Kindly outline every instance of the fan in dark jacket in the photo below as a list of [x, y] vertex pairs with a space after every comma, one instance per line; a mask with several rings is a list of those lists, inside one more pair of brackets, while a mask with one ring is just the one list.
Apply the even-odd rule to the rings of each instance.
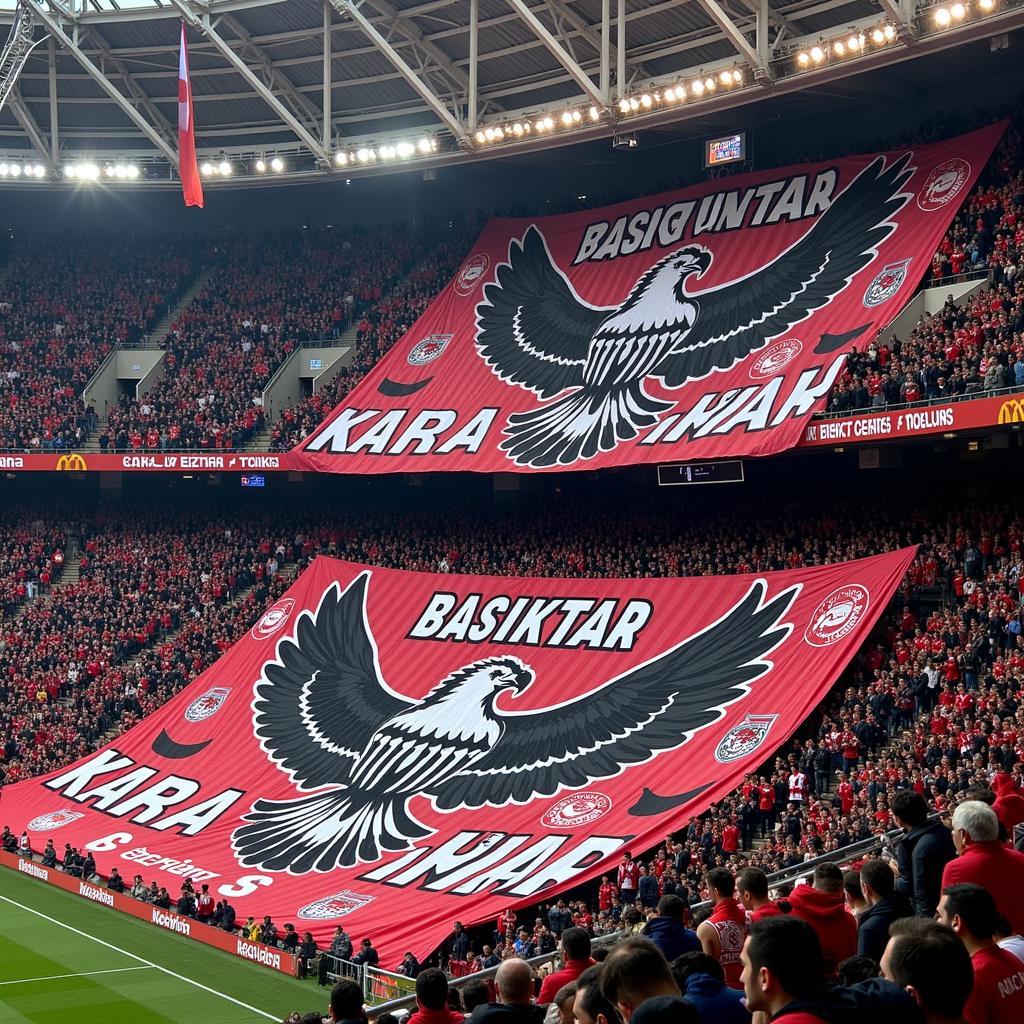
[[895, 891], [895, 878], [891, 869], [886, 862], [876, 859], [863, 863], [860, 873], [860, 882], [864, 898], [869, 906], [859, 917], [858, 928], [858, 955], [870, 957], [876, 964], [879, 964], [889, 938], [889, 927], [893, 921], [913, 914], [909, 899]]
[[686, 903], [677, 896], [668, 895], [661, 898], [657, 905], [658, 916], [653, 918], [644, 926], [642, 934], [653, 942], [661, 951], [669, 963], [685, 953], [701, 950], [701, 943], [695, 932], [684, 925], [684, 918], [687, 908]]
[[912, 790], [902, 790], [893, 797], [890, 808], [895, 821], [906, 833], [895, 849], [899, 870], [896, 891], [909, 899], [917, 916], [934, 917], [940, 897], [942, 876], [945, 865], [957, 856], [950, 831], [938, 821], [929, 821], [926, 801]]

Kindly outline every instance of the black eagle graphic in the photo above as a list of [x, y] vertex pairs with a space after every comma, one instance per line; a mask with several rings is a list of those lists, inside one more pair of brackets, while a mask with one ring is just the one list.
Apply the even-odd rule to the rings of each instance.
[[541, 232], [531, 224], [521, 241], [510, 242], [508, 261], [499, 265], [476, 310], [478, 351], [500, 380], [532, 390], [542, 401], [572, 391], [537, 410], [510, 415], [501, 447], [517, 465], [539, 468], [571, 464], [614, 449], [619, 442], [634, 438], [674, 404], [647, 395], [643, 382], [652, 377], [670, 389], [730, 367], [827, 304], [877, 255], [877, 248], [896, 228], [891, 219], [911, 197], [899, 191], [913, 173], [908, 153], [889, 165], [879, 156], [832, 203], [802, 238], [764, 267], [732, 282], [692, 294], [685, 287], [691, 275], [702, 276], [712, 264], [713, 254], [702, 245], [689, 244], [662, 258], [643, 274], [619, 307], [595, 307], [584, 302], [551, 258]]
[[405, 850], [432, 831], [413, 819], [407, 806], [415, 796], [428, 797], [440, 811], [521, 803], [617, 775], [625, 768], [682, 745], [696, 731], [721, 718], [725, 706], [743, 696], [751, 683], [772, 667], [765, 657], [787, 638], [793, 626], [782, 622], [800, 587], [788, 588], [769, 600], [767, 582], [758, 578], [742, 599], [719, 620], [651, 660], [564, 704], [528, 712], [503, 711], [495, 705], [503, 692], [522, 693], [534, 679], [534, 671], [515, 656], [486, 657], [465, 665], [436, 684], [422, 700], [411, 700], [394, 692], [381, 677], [375, 642], [365, 614], [369, 572], [362, 573], [343, 591], [337, 583], [327, 590], [316, 613], [303, 613], [292, 637], [282, 641], [255, 688], [254, 725], [264, 751], [308, 796], [286, 801], [257, 800], [231, 839], [242, 866], [299, 874], [376, 861], [384, 852]]

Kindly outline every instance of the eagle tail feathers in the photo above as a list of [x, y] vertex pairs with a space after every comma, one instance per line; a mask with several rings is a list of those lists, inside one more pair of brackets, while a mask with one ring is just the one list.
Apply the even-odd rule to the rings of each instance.
[[581, 458], [589, 459], [601, 452], [613, 450], [619, 442], [633, 439], [640, 431], [657, 423], [661, 414], [672, 407], [673, 403], [653, 398], [646, 394], [639, 380], [615, 389], [597, 392], [581, 390], [535, 410], [511, 415], [501, 446], [518, 465], [538, 468], [573, 464]]
[[297, 875], [312, 871], [325, 872], [378, 860], [384, 853], [408, 850], [413, 842], [432, 834], [407, 813], [403, 797], [359, 803], [343, 792], [333, 791], [289, 801], [258, 800], [243, 820], [249, 822], [235, 831], [232, 841], [241, 865], [272, 871], [289, 871]]

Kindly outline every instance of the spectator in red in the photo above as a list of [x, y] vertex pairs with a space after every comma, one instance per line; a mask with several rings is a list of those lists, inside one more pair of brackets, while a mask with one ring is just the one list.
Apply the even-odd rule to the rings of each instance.
[[998, 911], [1008, 920], [1015, 933], [1024, 932], [1024, 854], [1008, 848], [999, 841], [999, 821], [993, 809], [981, 801], [967, 800], [957, 806], [953, 814], [953, 839], [959, 855], [945, 866], [942, 878], [943, 891], [948, 887], [968, 883], [976, 884], [994, 894]]
[[882, 976], [909, 993], [920, 1010], [926, 1024], [948, 1024], [952, 1022], [962, 1022], [964, 1009], [974, 983], [974, 975], [971, 960], [961, 941], [952, 930], [929, 919], [916, 917], [900, 919], [891, 926], [891, 936], [880, 963]]
[[560, 942], [563, 962], [562, 969], [545, 976], [536, 1002], [543, 1005], [551, 1003], [560, 989], [565, 985], [577, 980], [582, 973], [597, 962], [591, 958], [591, 941], [589, 933], [582, 928], [572, 927], [563, 931]]
[[792, 915], [810, 924], [817, 934], [824, 959], [826, 978], [835, 979], [838, 963], [857, 953], [857, 922], [845, 907], [842, 871], [834, 863], [823, 863], [816, 866], [811, 887], [805, 884], [797, 885], [789, 896]]
[[748, 925], [767, 918], [781, 915], [784, 911], [777, 903], [769, 899], [769, 890], [767, 876], [761, 868], [749, 867], [742, 870], [737, 877], [736, 884], [739, 898], [746, 912]]
[[408, 1019], [407, 1024], [460, 1024], [465, 1019], [463, 1014], [450, 1009], [447, 1002], [448, 994], [448, 977], [444, 972], [436, 968], [429, 968], [420, 972], [416, 978], [415, 988], [416, 992], [417, 1009]]
[[971, 958], [974, 974], [974, 984], [963, 1014], [968, 1024], [1019, 1024], [1024, 1018], [1024, 964], [1011, 952], [998, 946], [994, 937], [997, 919], [996, 903], [991, 893], [977, 884], [955, 884], [943, 888], [937, 915], [939, 923], [950, 927], [963, 943]]
[[623, 904], [633, 903], [636, 899], [640, 875], [638, 862], [634, 861], [630, 851], [626, 851], [623, 856], [623, 860], [618, 869], [618, 883], [620, 899]]
[[704, 952], [720, 962], [725, 973], [726, 983], [730, 988], [738, 989], [742, 987], [740, 977], [742, 969], [740, 955], [747, 932], [746, 913], [735, 897], [735, 878], [727, 868], [714, 868], [706, 874], [705, 879], [709, 898], [713, 905], [712, 913], [696, 930]]
[[1012, 837], [1014, 828], [1017, 824], [1024, 822], [1024, 796], [1014, 778], [1006, 771], [996, 773], [992, 781], [992, 787], [997, 796], [993, 805], [993, 809], [1000, 823], [1005, 830], [1008, 836]]

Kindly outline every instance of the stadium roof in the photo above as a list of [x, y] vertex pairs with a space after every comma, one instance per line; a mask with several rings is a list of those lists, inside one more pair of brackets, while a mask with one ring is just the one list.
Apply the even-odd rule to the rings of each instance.
[[[303, 0], [20, 0], [33, 19], [32, 50], [0, 116], [0, 160], [30, 160], [49, 182], [74, 162], [130, 162], [140, 167], [139, 183], [171, 185], [175, 152], [179, 21], [188, 21], [199, 155], [211, 177], [230, 169], [234, 184], [280, 174], [280, 180], [302, 180], [339, 173], [379, 173], [408, 164], [436, 165], [575, 143], [708, 114], [781, 93], [799, 91], [1024, 26], [1024, 0], [952, 0], [944, 5], [908, 0]], [[0, 0], [0, 24], [13, 23], [18, 0]]]

